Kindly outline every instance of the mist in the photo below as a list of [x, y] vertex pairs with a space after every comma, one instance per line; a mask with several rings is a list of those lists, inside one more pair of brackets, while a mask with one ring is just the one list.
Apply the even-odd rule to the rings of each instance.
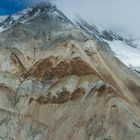
[[103, 28], [115, 30], [121, 33], [124, 33], [132, 35], [134, 37], [140, 37], [140, 10], [139, 5], [140, 7], [140, 1], [138, 0], [55, 0], [55, 2], [58, 8], [64, 12], [70, 19], [74, 21], [76, 15], [80, 16], [86, 20], [91, 24], [97, 25]]

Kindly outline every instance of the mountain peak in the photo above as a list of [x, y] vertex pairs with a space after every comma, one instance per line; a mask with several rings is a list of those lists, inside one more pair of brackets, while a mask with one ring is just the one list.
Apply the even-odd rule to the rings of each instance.
[[[52, 18], [53, 16], [54, 18], [54, 19], [58, 20], [62, 20], [68, 22], [72, 22], [59, 10], [58, 10], [56, 6], [52, 3], [48, 1], [49, 2], [44, 2], [38, 3], [38, 4], [31, 7], [29, 7], [15, 14], [7, 16], [7, 18], [3, 19], [1, 19], [0, 26], [1, 32], [18, 23], [19, 22], [25, 24], [27, 24], [31, 22], [36, 19], [39, 20], [39, 19], [42, 20], [40, 19], [45, 20], [47, 20], [48, 17]], [[43, 17], [44, 19], [42, 19]]]

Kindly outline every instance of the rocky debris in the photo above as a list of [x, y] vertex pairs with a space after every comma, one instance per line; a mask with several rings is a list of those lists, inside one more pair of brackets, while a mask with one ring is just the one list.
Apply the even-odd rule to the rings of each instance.
[[[47, 127], [46, 125], [37, 121], [31, 121], [22, 119], [22, 117], [18, 114], [3, 110], [2, 108], [0, 111], [0, 125], [1, 123], [0, 132], [0, 139], [5, 140], [20, 139], [24, 140], [28, 139], [31, 140], [35, 139], [37, 140], [46, 138], [47, 132], [48, 132]], [[18, 134], [20, 133], [21, 135]]]

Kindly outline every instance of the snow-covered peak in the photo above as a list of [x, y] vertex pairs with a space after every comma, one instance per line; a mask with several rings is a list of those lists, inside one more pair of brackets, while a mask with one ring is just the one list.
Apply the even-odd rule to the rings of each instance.
[[33, 19], [37, 16], [42, 15], [52, 14], [58, 17], [67, 19], [68, 20], [66, 16], [60, 11], [56, 8], [56, 6], [50, 3], [39, 3], [38, 5], [31, 7], [29, 7], [15, 14], [4, 17], [6, 18], [1, 18], [0, 16], [0, 32], [1, 32], [16, 24], [16, 23], [20, 23], [27, 24]]

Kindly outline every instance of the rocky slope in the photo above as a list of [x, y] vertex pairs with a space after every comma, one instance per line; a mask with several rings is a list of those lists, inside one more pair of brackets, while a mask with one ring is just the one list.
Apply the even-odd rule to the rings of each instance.
[[114, 55], [126, 65], [136, 72], [140, 73], [140, 48], [139, 38], [135, 38], [131, 37], [126, 33], [114, 31], [108, 29], [104, 29], [98, 26], [92, 25], [91, 25], [85, 21], [85, 20], [80, 17], [77, 17], [76, 24], [77, 22], [78, 26], [95, 38], [99, 39], [98, 40], [106, 42], [110, 47], [111, 49], [114, 53]]
[[140, 106], [140, 79], [139, 75], [127, 67], [115, 57], [107, 43], [91, 35], [81, 28], [74, 25], [54, 6], [38, 6], [37, 10], [43, 9], [43, 11], [38, 14], [28, 22], [18, 22], [11, 25], [4, 31], [0, 35], [0, 119], [0, 140], [139, 140], [140, 134]]

